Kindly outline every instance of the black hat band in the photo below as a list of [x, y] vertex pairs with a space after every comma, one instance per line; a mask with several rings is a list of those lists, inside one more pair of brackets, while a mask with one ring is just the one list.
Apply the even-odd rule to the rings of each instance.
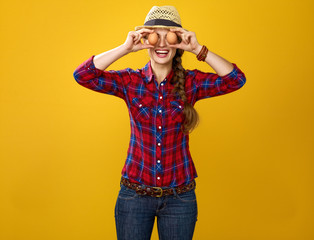
[[144, 26], [149, 26], [162, 25], [170, 27], [182, 27], [181, 25], [169, 20], [163, 19], [152, 19], [154, 20], [150, 20], [144, 23]]

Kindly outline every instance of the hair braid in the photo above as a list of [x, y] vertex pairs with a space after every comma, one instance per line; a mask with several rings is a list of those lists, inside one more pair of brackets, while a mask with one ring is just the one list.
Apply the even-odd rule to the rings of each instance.
[[184, 134], [188, 134], [198, 125], [199, 121], [199, 117], [197, 112], [192, 105], [188, 102], [187, 103], [187, 99], [185, 91], [185, 71], [182, 66], [182, 60], [181, 58], [184, 52], [185, 51], [181, 49], [177, 49], [176, 54], [173, 59], [172, 67], [174, 71], [174, 75], [171, 81], [173, 83], [175, 83], [175, 87], [172, 92], [179, 95], [180, 97], [184, 102], [184, 106], [183, 113], [185, 117], [185, 119], [181, 128]]

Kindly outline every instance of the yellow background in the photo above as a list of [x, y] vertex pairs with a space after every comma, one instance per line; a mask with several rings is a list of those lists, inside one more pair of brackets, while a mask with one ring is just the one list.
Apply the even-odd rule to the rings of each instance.
[[[247, 77], [247, 82], [242, 89], [223, 96], [201, 100], [194, 106], [199, 113], [201, 122], [190, 136], [190, 149], [198, 172], [197, 193], [199, 212], [194, 238], [198, 240], [314, 240], [313, 187], [313, 109], [314, 98], [313, 55], [313, 0], [275, 0], [253, 1], [246, 0], [162, 1], [124, 1], [84, 0], [68, 1], [2, 0], [0, 9], [1, 27], [1, 78], [0, 97], [1, 109], [0, 128], [1, 132], [0, 153], [0, 238], [4, 240], [88, 240], [115, 239], [114, 207], [119, 189], [120, 174], [126, 157], [130, 134], [128, 110], [123, 100], [113, 96], [99, 93], [84, 88], [76, 83], [73, 76], [74, 69], [88, 58], [118, 46], [124, 42], [128, 32], [144, 22], [145, 16], [153, 5], [175, 5], [179, 11], [184, 27], [195, 32], [199, 42], [206, 45], [213, 52], [237, 64]], [[149, 59], [146, 50], [128, 55], [111, 65], [109, 69], [142, 68]], [[183, 59], [183, 66], [188, 69], [197, 68], [204, 71], [214, 72], [206, 63], [198, 62], [193, 54], [186, 52]], [[158, 239], [155, 225], [152, 239]]]

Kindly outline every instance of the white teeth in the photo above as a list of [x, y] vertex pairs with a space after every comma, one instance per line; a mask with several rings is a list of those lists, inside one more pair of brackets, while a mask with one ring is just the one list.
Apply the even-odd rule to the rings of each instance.
[[159, 50], [157, 51], [156, 52], [156, 53], [161, 54], [166, 54], [170, 51], [165, 51]]

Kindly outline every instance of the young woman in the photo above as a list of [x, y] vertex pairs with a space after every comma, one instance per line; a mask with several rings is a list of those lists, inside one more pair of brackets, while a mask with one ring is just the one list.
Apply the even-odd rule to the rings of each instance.
[[[189, 149], [189, 134], [198, 124], [198, 115], [193, 106], [199, 100], [229, 93], [238, 90], [245, 84], [246, 80], [244, 73], [234, 64], [217, 55], [198, 43], [195, 33], [182, 29], [180, 17], [176, 9], [171, 6], [154, 6], [147, 15], [144, 26], [136, 27], [135, 31], [129, 32], [126, 41], [118, 47], [95, 56], [95, 54], [78, 66], [74, 73], [74, 78], [80, 85], [95, 91], [113, 95], [123, 99], [128, 106], [131, 125], [131, 137], [126, 160], [122, 172], [119, 192], [115, 208], [115, 214], [116, 228], [118, 240], [145, 240], [150, 239], [156, 216], [159, 238], [163, 240], [179, 239], [184, 240], [192, 239], [197, 218], [198, 212], [195, 190], [197, 173]], [[134, 70], [129, 68], [117, 71], [105, 71], [112, 63], [125, 55], [147, 48], [151, 60], [141, 69]], [[205, 73], [198, 70], [186, 70], [182, 67], [181, 58], [184, 50], [196, 55], [197, 60], [204, 61], [214, 69], [216, 73]]]

